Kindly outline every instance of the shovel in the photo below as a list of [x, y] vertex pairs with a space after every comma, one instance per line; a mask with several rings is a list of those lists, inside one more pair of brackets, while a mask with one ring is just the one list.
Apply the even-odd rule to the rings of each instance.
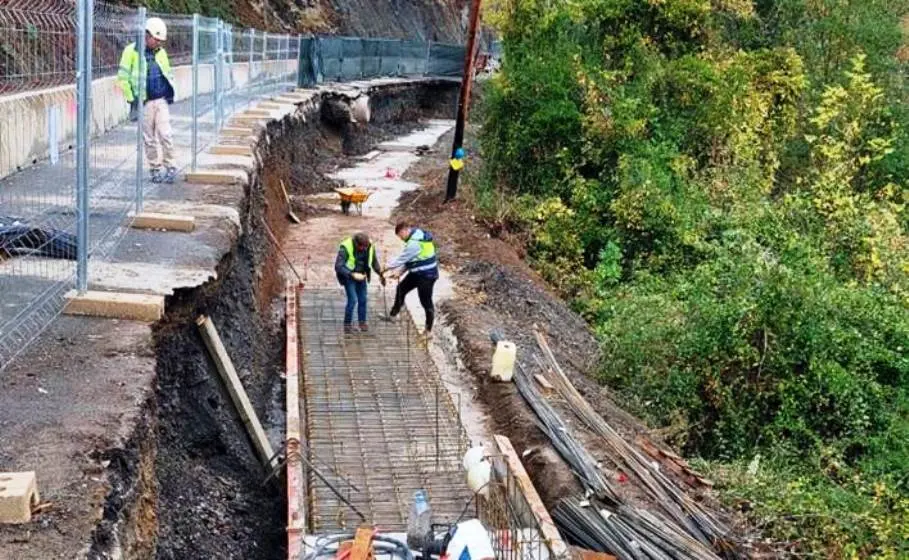
[[283, 180], [279, 180], [285, 201], [288, 207], [287, 216], [291, 221], [298, 224], [302, 223], [300, 219], [293, 211], [291, 200], [287, 191]]

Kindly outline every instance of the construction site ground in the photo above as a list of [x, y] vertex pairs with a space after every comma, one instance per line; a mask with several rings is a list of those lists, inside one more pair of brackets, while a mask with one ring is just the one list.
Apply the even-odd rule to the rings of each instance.
[[[115, 266], [120, 273], [111, 286], [167, 294], [165, 318], [155, 325], [130, 321], [61, 316], [0, 375], [0, 464], [3, 470], [36, 470], [42, 503], [28, 525], [0, 526], [1, 559], [99, 558], [123, 555], [128, 558], [275, 558], [284, 548], [286, 510], [279, 483], [262, 484], [266, 477], [193, 322], [200, 313], [211, 316], [274, 445], [283, 441], [283, 305], [278, 297], [277, 255], [262, 226], [267, 221], [280, 238], [284, 232], [279, 174], [293, 194], [323, 190], [336, 183], [327, 178], [322, 185], [313, 180], [337, 169], [346, 158], [418, 125], [413, 114], [435, 98], [448, 114], [452, 84], [436, 86], [408, 80], [381, 80], [374, 83], [346, 84], [311, 93], [312, 103], [288, 106], [289, 115], [262, 128], [257, 146], [265, 162], [255, 165], [249, 157], [230, 167], [230, 172], [248, 171], [248, 180], [235, 185], [192, 185], [182, 182], [159, 190], [150, 205], [167, 203], [198, 217], [194, 233], [130, 230], [124, 235], [114, 264], [92, 262], [92, 272]], [[322, 99], [337, 99], [331, 88], [352, 95], [369, 90], [377, 105], [370, 126], [352, 131], [321, 113]], [[162, 271], [174, 258], [193, 259], [201, 273], [185, 283], [176, 268]], [[35, 181], [43, 180], [41, 167], [28, 171]]]
[[[487, 223], [478, 217], [462, 177], [461, 199], [446, 204], [447, 154], [451, 133], [440, 140], [439, 149], [409, 171], [407, 177], [422, 184], [422, 189], [403, 195], [394, 218], [420, 224], [440, 239], [440, 260], [454, 285], [453, 295], [441, 303], [442, 319], [457, 339], [457, 356], [471, 379], [469, 399], [486, 414], [486, 431], [509, 436], [547, 507], [552, 509], [560, 499], [580, 493], [581, 487], [570, 469], [537, 426], [534, 415], [513, 384], [497, 383], [489, 378], [494, 348], [490, 337], [495, 331], [517, 345], [517, 365], [530, 375], [552, 375], [542, 366], [543, 356], [533, 333], [536, 327], [544, 334], [559, 364], [580, 393], [625, 440], [646, 453], [658, 449], [672, 453], [647, 426], [623, 410], [613, 394], [594, 380], [599, 356], [597, 341], [584, 320], [567, 306], [525, 261], [523, 240], [512, 237], [497, 224]], [[581, 443], [589, 449], [623, 500], [650, 510], [659, 510], [639, 481], [610, 459], [601, 439], [579, 423], [559, 398], [549, 399]], [[675, 465], [665, 465], [666, 455], [653, 460], [696, 500], [714, 503], [708, 487], [674, 471]], [[466, 146], [470, 155], [467, 164], [475, 169], [483, 164], [476, 156], [476, 129], [468, 126]]]
[[[598, 358], [598, 343], [582, 318], [573, 312], [525, 262], [520, 240], [495, 237], [490, 233], [497, 230], [479, 220], [468, 201], [443, 202], [452, 131], [446, 132], [428, 156], [412, 162], [400, 181], [394, 173], [383, 177], [385, 170], [399, 171], [402, 166], [385, 165], [395, 159], [384, 151], [373, 164], [354, 161], [354, 167], [334, 175], [351, 183], [381, 188], [379, 196], [365, 204], [364, 216], [345, 216], [332, 207], [334, 197], [315, 194], [296, 201], [314, 214], [302, 225], [290, 228], [287, 247], [296, 266], [306, 269], [306, 286], [333, 287], [340, 306], [344, 296], [331, 267], [340, 237], [364, 230], [376, 241], [383, 257], [401, 246], [392, 231], [392, 224], [401, 219], [431, 231], [438, 243], [443, 278], [437, 295], [438, 325], [427, 347], [449, 393], [459, 402], [462, 421], [473, 442], [488, 441], [491, 434], [503, 434], [511, 439], [547, 507], [553, 508], [560, 500], [583, 491], [574, 474], [537, 427], [536, 418], [513, 384], [494, 382], [489, 376], [494, 348], [490, 337], [495, 331], [518, 345], [518, 366], [530, 374], [547, 374], [533, 330], [540, 329], [572, 383], [624, 439], [647, 453], [659, 448], [673, 455], [642, 423], [624, 411], [607, 389], [600, 386], [593, 379]], [[556, 398], [551, 400], [578, 438], [590, 450], [624, 502], [650, 510], [660, 509], [636, 478], [611, 459], [601, 440], [575, 419], [570, 411]], [[696, 500], [712, 503], [709, 487], [665, 469]], [[416, 326], [421, 326], [420, 307], [413, 293], [408, 305], [414, 312]], [[377, 288], [370, 296], [373, 311], [383, 304]], [[654, 456], [656, 462], [666, 461], [666, 456]], [[475, 159], [468, 159], [468, 165], [480, 165]]]
[[[243, 241], [217, 264], [218, 282], [174, 293], [168, 301], [168, 318], [156, 327], [153, 345], [146, 324], [63, 318], [0, 381], [0, 460], [22, 470], [39, 463], [52, 505], [28, 528], [0, 529], [0, 558], [72, 558], [87, 534], [111, 536], [91, 529], [117, 505], [119, 486], [157, 504], [156, 512], [127, 520], [136, 526], [136, 551], [157, 539], [157, 558], [181, 558], [202, 552], [228, 558], [271, 558], [284, 545], [283, 499], [274, 486], [262, 485], [263, 473], [191, 323], [200, 312], [213, 317], [274, 443], [282, 441], [283, 420], [280, 305], [271, 296], [280, 282], [278, 262], [259, 222], [271, 223], [286, 257], [303, 278], [299, 322], [304, 452], [313, 464], [324, 466], [337, 493], [309, 470], [307, 516], [311, 530], [331, 533], [360, 523], [358, 516], [338, 497], [339, 493], [382, 530], [402, 531], [415, 489], [426, 488], [442, 521], [454, 521], [470, 497], [459, 460], [468, 443], [489, 442], [494, 433], [509, 437], [547, 507], [582, 490], [573, 473], [537, 427], [536, 418], [512, 384], [490, 380], [494, 332], [517, 343], [518, 367], [530, 374], [545, 373], [533, 330], [539, 327], [572, 383], [623, 438], [641, 448], [662, 447], [645, 426], [623, 411], [594, 379], [598, 343], [582, 319], [554, 294], [523, 260], [522, 244], [477, 219], [469, 202], [443, 203], [453, 122], [403, 110], [403, 97], [385, 129], [325, 122], [325, 111], [270, 130], [275, 139], [247, 193], [230, 191], [230, 203], [243, 217]], [[340, 322], [345, 296], [332, 270], [340, 239], [361, 230], [371, 235], [384, 262], [402, 247], [392, 224], [402, 218], [434, 233], [443, 273], [436, 287], [437, 326], [429, 340], [420, 339], [424, 315], [414, 292], [398, 324], [377, 321], [394, 297], [394, 280], [384, 293], [375, 280], [370, 289], [370, 332], [345, 336]], [[625, 502], [657, 510], [637, 481], [609, 459], [601, 441], [579, 424], [556, 397], [551, 402], [596, 459]], [[361, 214], [342, 215], [333, 187], [344, 182], [374, 190]], [[279, 187], [286, 181], [302, 223], [289, 225]], [[677, 480], [697, 500], [710, 501], [709, 489]], [[225, 189], [203, 188], [212, 200], [222, 201]], [[401, 135], [414, 126], [417, 131], [382, 142], [390, 131]], [[144, 452], [146, 441], [154, 441], [157, 455]], [[38, 414], [28, 404], [37, 398], [43, 399]], [[233, 227], [233, 221], [220, 220], [220, 228]], [[467, 166], [482, 164], [471, 155]], [[283, 277], [296, 279], [288, 266]], [[385, 102], [402, 92], [392, 89]]]

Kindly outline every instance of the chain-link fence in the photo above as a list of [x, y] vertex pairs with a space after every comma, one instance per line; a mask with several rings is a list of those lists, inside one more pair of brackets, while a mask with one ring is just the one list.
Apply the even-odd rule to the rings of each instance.
[[[131, 274], [141, 290], [140, 263], [156, 263], [169, 257], [151, 253], [154, 242], [129, 229], [134, 215], [149, 204], [180, 196], [180, 189], [150, 180], [148, 156], [156, 156], [180, 173], [197, 167], [197, 157], [217, 140], [230, 116], [264, 97], [305, 84], [383, 76], [411, 76], [432, 73], [451, 75], [464, 48], [413, 41], [278, 35], [252, 29], [237, 29], [220, 20], [193, 15], [158, 14], [91, 0], [6, 0], [0, 3], [0, 294], [0, 371], [62, 311], [68, 290], [121, 288]], [[132, 87], [129, 72], [120, 75], [123, 53], [130, 46], [136, 51], [139, 73], [145, 72], [145, 26], [151, 16], [163, 19], [168, 30], [165, 47], [173, 73], [174, 103], [158, 109], [169, 112], [174, 144], [158, 153], [146, 149], [142, 130], [151, 109], [140, 103], [132, 115], [124, 88]]]

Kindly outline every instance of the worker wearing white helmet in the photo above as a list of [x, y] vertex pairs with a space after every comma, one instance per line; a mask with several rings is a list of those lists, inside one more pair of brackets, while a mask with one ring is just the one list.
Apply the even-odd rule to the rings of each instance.
[[130, 107], [130, 119], [134, 121], [138, 119], [139, 102], [144, 106], [143, 135], [147, 159], [150, 164], [152, 181], [172, 183], [176, 178], [175, 156], [170, 119], [169, 106], [174, 100], [174, 77], [168, 56], [163, 46], [167, 39], [167, 29], [164, 21], [157, 17], [147, 18], [145, 40], [145, 75], [140, 79], [139, 51], [135, 43], [128, 44], [122, 53], [118, 74], [118, 82]]

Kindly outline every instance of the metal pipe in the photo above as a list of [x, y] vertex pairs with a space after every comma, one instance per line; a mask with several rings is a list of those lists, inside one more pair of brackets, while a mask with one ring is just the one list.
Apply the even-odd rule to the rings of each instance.
[[77, 225], [77, 289], [81, 292], [86, 291], [88, 280], [88, 249], [89, 239], [88, 235], [89, 205], [88, 167], [89, 163], [88, 153], [90, 132], [89, 125], [91, 70], [90, 54], [92, 42], [91, 13], [93, 9], [93, 0], [77, 0], [77, 34], [78, 38], [77, 55], [77, 118], [76, 143]]
[[215, 102], [215, 134], [221, 131], [223, 112], [222, 100], [223, 60], [223, 22], [218, 18], [216, 26], [216, 55], [214, 69], [215, 80], [214, 88], [215, 94], [214, 98]]
[[194, 173], [197, 168], [198, 140], [198, 104], [199, 82], [199, 30], [200, 18], [199, 14], [193, 14], [192, 27], [192, 89], [191, 108], [192, 112], [191, 139], [191, 169]]
[[136, 94], [138, 103], [138, 112], [136, 140], [137, 151], [136, 156], [136, 214], [143, 211], [143, 193], [144, 165], [143, 161], [144, 151], [143, 133], [144, 127], [144, 98], [143, 94], [146, 88], [146, 54], [145, 33], [146, 15], [147, 9], [139, 6], [138, 11], [136, 30], [136, 49], [139, 55], [139, 67], [138, 71], [139, 79], [139, 90]]

